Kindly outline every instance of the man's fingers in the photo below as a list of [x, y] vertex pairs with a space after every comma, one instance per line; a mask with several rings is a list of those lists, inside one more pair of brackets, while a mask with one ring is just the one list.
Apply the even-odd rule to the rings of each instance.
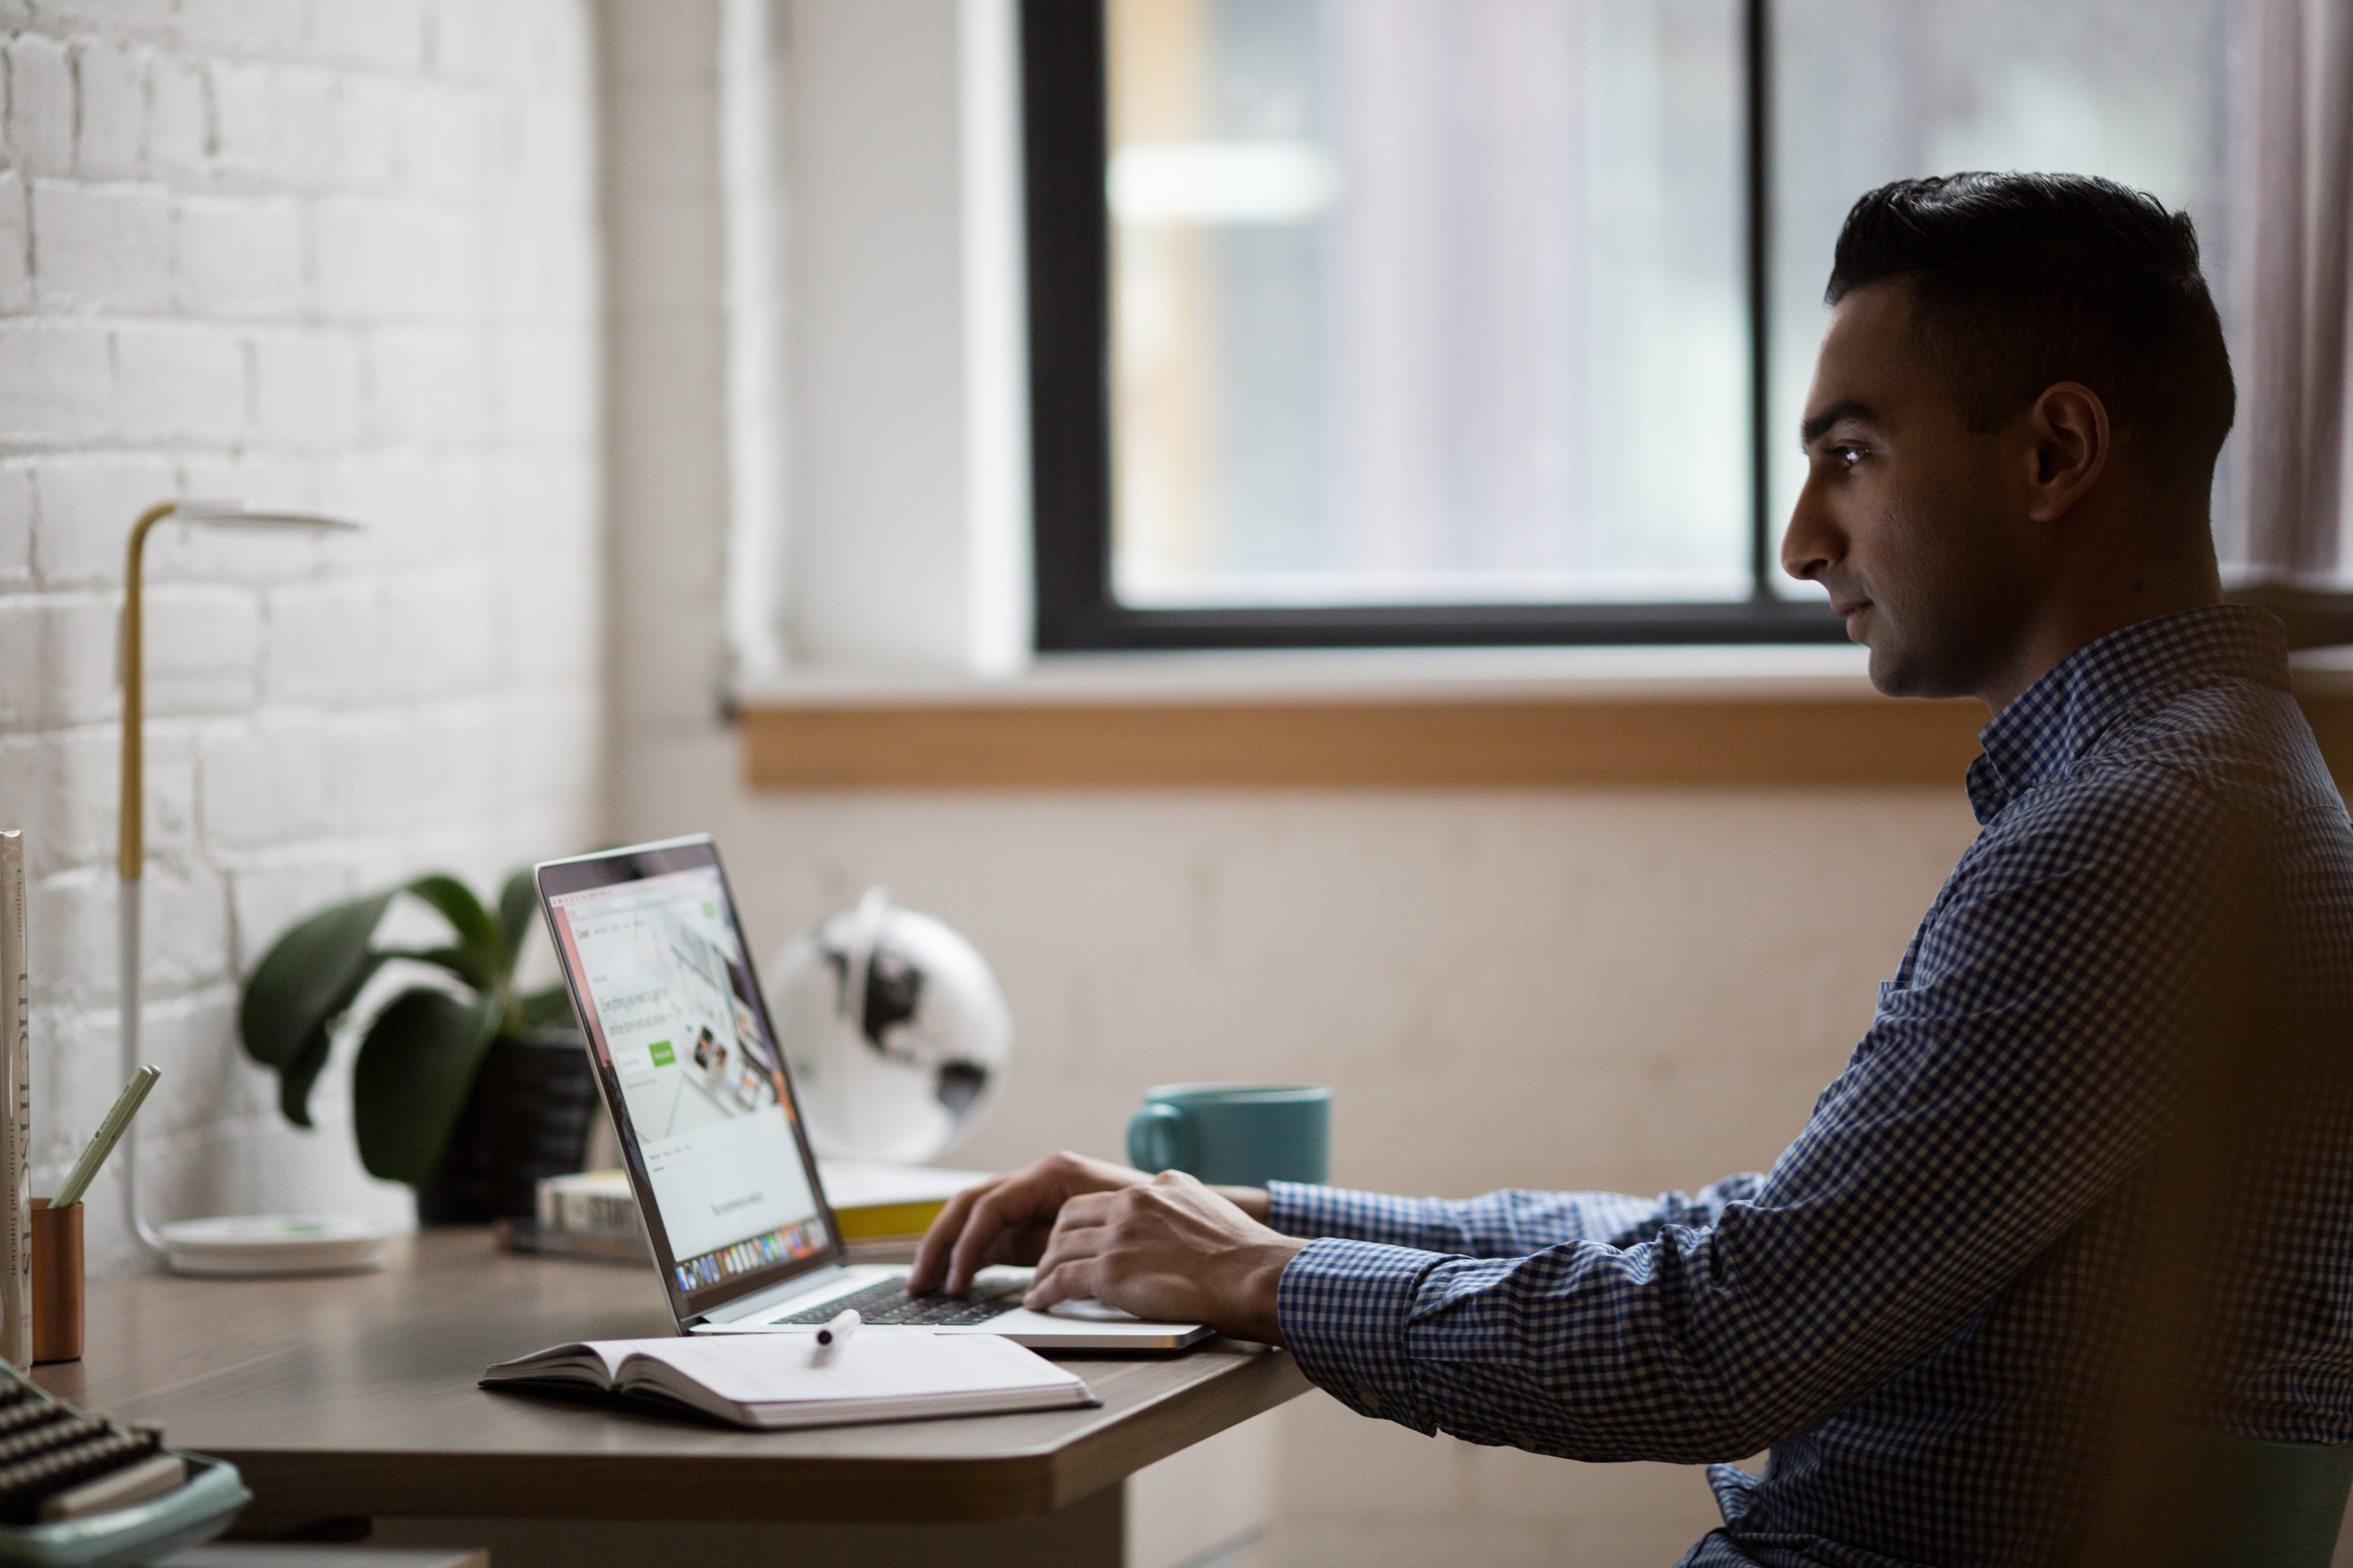
[[1116, 1192], [1096, 1192], [1074, 1195], [1062, 1205], [1055, 1222], [1055, 1231], [1099, 1226], [1105, 1224], [1122, 1194]]
[[1037, 1265], [1037, 1278], [1043, 1278], [1064, 1262], [1098, 1256], [1109, 1243], [1110, 1232], [1106, 1226], [1092, 1226], [1066, 1229], [1059, 1225]]
[[977, 1184], [955, 1194], [927, 1230], [919, 1248], [916, 1263], [910, 1275], [910, 1289], [925, 1289], [935, 1288], [944, 1280], [955, 1243], [967, 1230], [974, 1210], [985, 1199], [1015, 1179], [1007, 1175]]
[[962, 1292], [986, 1260], [990, 1247], [1004, 1231], [1028, 1220], [1037, 1208], [1036, 1199], [1021, 1184], [1008, 1183], [987, 1191], [974, 1205], [950, 1255], [944, 1289], [952, 1294]]
[[983, 1265], [1034, 1266], [1043, 1249], [1051, 1229], [1050, 1223], [1034, 1216], [1029, 1220], [1001, 1230], [984, 1257]]
[[955, 1195], [925, 1233], [909, 1275], [909, 1289], [919, 1293], [941, 1289], [955, 1294], [966, 1289], [979, 1268], [991, 1262], [1024, 1262], [1071, 1205], [1078, 1205], [1072, 1225], [1101, 1225], [1111, 1192], [1144, 1179], [1140, 1173], [1064, 1152]]
[[1096, 1258], [1074, 1258], [1055, 1266], [1050, 1271], [1042, 1268], [1024, 1297], [1024, 1306], [1034, 1310], [1042, 1310], [1062, 1300], [1093, 1297], [1098, 1294], [1096, 1279], [1100, 1265]]
[[955, 1240], [962, 1234], [968, 1214], [987, 1188], [995, 1184], [981, 1184], [955, 1194], [922, 1237], [909, 1279], [908, 1289], [913, 1293], [924, 1293], [937, 1284]]

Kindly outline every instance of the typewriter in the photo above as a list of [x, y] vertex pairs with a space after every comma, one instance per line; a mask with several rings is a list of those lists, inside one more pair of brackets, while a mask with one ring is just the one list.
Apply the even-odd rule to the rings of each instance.
[[111, 1568], [112, 1564], [139, 1563], [212, 1538], [225, 1530], [251, 1498], [233, 1466], [166, 1447], [160, 1432], [86, 1415], [47, 1393], [0, 1362], [0, 1564], [32, 1564], [38, 1568]]

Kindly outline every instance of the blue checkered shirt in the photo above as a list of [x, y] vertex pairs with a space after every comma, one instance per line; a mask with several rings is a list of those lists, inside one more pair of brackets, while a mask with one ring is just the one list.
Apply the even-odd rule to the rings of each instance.
[[[1307, 1375], [1354, 1410], [1418, 1429], [1585, 1460], [1729, 1461], [1770, 1448], [1761, 1479], [1721, 1462], [1709, 1471], [1727, 1521], [1692, 1549], [1685, 1564], [2010, 1565], [2057, 1560], [2076, 1538], [2088, 1409], [2115, 1395], [2098, 1355], [2147, 1222], [2162, 1215], [2169, 1140], [2181, 1125], [2193, 1017], [2228, 984], [2220, 952], [2340, 1032], [2353, 1020], [2353, 827], [2289, 689], [2284, 633], [2266, 612], [2226, 605], [2159, 617], [2086, 645], [2022, 694], [1985, 728], [1967, 786], [1982, 830], [1927, 910], [1847, 1067], [1771, 1170], [1649, 1200], [1600, 1193], [1501, 1192], [1462, 1202], [1276, 1184], [1272, 1225], [1313, 1240], [1281, 1278], [1283, 1338]], [[2303, 1096], [2295, 1125], [2271, 1130], [2286, 1174], [2263, 1204], [2232, 1215], [2265, 1261], [2219, 1282], [2232, 1342], [2179, 1397], [2182, 1418], [2245, 1436], [2295, 1442], [2353, 1442], [2353, 1105], [2334, 1090]], [[2279, 917], [2264, 944], [2231, 946], [2222, 913], [2256, 895]]]

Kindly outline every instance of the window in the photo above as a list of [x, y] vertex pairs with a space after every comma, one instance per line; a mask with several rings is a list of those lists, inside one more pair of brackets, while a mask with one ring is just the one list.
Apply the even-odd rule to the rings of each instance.
[[2115, 175], [2192, 211], [2219, 266], [2226, 266], [2226, 0], [1982, 0], [1862, 7], [1806, 0], [1030, 0], [1023, 8], [1040, 648], [1559, 641], [1840, 640], [1817, 591], [1778, 572], [1778, 529], [1802, 473], [1793, 432], [1820, 330], [1831, 240], [1853, 197], [1886, 179], [1964, 167], [2050, 167]]
[[[2207, 270], [2228, 326], [2235, 324], [2235, 232], [2244, 222], [2226, 203], [2231, 128], [2223, 121], [2235, 51], [2232, 0], [1954, 0], [1936, 5], [1856, 5], [1833, 0], [1773, 0], [1772, 405], [1782, 426], [1792, 426], [1810, 377], [1814, 348], [1828, 314], [1820, 298], [1840, 223], [1857, 195], [1894, 178], [1963, 169], [2042, 168], [2102, 174], [2150, 192], [2194, 216]], [[1775, 514], [1785, 518], [1802, 481], [1803, 458], [1785, 428], [1768, 443]], [[2248, 360], [2232, 343], [2243, 383]]]

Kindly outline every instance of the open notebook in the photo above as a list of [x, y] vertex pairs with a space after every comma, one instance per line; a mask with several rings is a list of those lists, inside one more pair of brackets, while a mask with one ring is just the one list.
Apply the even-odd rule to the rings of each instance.
[[1011, 1341], [993, 1336], [946, 1336], [898, 1331], [851, 1336], [846, 1343], [820, 1350], [812, 1332], [579, 1342], [555, 1346], [486, 1369], [480, 1385], [598, 1391], [627, 1398], [683, 1406], [744, 1426], [774, 1429], [1069, 1407], [1098, 1403], [1082, 1379]]

